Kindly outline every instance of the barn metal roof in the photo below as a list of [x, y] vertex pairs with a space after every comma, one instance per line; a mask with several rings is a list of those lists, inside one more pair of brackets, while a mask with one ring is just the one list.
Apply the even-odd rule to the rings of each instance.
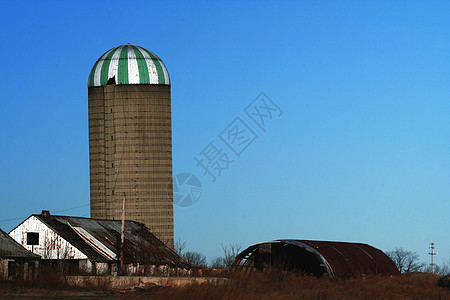
[[34, 254], [27, 250], [13, 239], [6, 233], [2, 230], [0, 228], [0, 258], [20, 258], [37, 259], [41, 258], [38, 255]]
[[103, 86], [109, 84], [157, 84], [170, 85], [170, 79], [167, 69], [161, 59], [154, 53], [144, 48], [130, 44], [126, 44], [111, 49], [102, 55], [96, 62], [90, 73], [88, 81], [88, 87]]
[[264, 252], [265, 246], [268, 250], [272, 245], [292, 245], [297, 247], [306, 253], [312, 254], [311, 259], [331, 278], [335, 277], [339, 278], [360, 277], [370, 275], [399, 275], [400, 273], [393, 262], [385, 253], [378, 249], [367, 244], [358, 243], [327, 241], [299, 240], [284, 239], [274, 241], [256, 244], [249, 247], [240, 253], [235, 259], [234, 266], [242, 270], [255, 268], [255, 259], [259, 254]]
[[[92, 261], [106, 261], [117, 260], [120, 250], [121, 220], [105, 220], [79, 217], [65, 216], [61, 216], [46, 214], [31, 215], [37, 218], [75, 247], [82, 252]], [[137, 262], [141, 263], [159, 265], [172, 265], [184, 268], [188, 266], [174, 251], [169, 248], [152, 234], [144, 224], [133, 221], [125, 221], [125, 234], [124, 261], [127, 263]]]

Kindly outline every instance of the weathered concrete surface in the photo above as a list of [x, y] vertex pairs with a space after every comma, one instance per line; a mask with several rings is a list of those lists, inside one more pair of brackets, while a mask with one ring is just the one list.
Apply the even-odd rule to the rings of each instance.
[[102, 287], [116, 289], [129, 289], [135, 287], [139, 287], [155, 285], [164, 286], [182, 286], [188, 284], [199, 283], [199, 284], [203, 283], [222, 284], [227, 282], [228, 278], [206, 277], [156, 277], [134, 276], [67, 276], [67, 281], [70, 286], [87, 287]]
[[125, 220], [132, 220], [146, 224], [156, 236], [170, 248], [174, 247], [173, 195], [172, 183], [172, 141], [171, 118], [171, 102], [170, 85], [156, 84], [124, 84], [89, 87], [88, 92], [89, 128], [91, 218], [121, 220], [123, 195], [126, 195]]

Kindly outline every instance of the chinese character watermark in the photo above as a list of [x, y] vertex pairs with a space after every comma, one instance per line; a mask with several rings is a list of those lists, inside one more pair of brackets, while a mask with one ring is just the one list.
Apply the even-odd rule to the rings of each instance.
[[239, 157], [258, 137], [250, 127], [245, 124], [240, 117], [236, 117], [219, 135], [219, 138]]
[[281, 109], [277, 106], [275, 102], [270, 99], [264, 92], [261, 92], [244, 110], [248, 117], [254, 121], [258, 125], [261, 130], [265, 131], [267, 125], [269, 121], [273, 120], [274, 117], [280, 117], [283, 113]]
[[227, 153], [220, 149], [215, 146], [213, 142], [211, 142], [199, 153], [199, 157], [193, 157], [196, 162], [196, 167], [201, 167], [203, 171], [203, 175], [209, 175], [213, 182], [215, 182], [217, 177], [219, 177], [222, 175], [222, 171], [229, 169], [230, 164], [234, 162], [234, 160], [230, 160]]
[[[200, 169], [203, 175], [214, 182], [226, 172], [236, 161], [259, 137], [255, 130], [265, 132], [270, 122], [276, 118], [280, 117], [283, 113], [279, 106], [262, 91], [244, 110], [245, 115], [237, 116], [218, 134], [219, 140], [212, 140], [193, 158], [195, 162], [195, 167]], [[174, 177], [173, 186], [173, 200], [175, 204], [181, 207], [186, 207], [194, 205], [199, 199], [202, 193], [202, 188], [200, 180], [190, 173], [180, 173]], [[243, 117], [252, 121], [248, 122]], [[222, 143], [226, 146], [221, 146]]]

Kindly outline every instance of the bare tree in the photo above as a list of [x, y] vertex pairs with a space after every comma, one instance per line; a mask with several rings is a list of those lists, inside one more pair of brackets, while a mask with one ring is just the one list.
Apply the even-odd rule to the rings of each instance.
[[210, 266], [213, 268], [224, 268], [228, 267], [226, 265], [225, 258], [223, 257], [215, 257], [211, 262]]
[[224, 252], [223, 262], [226, 268], [230, 269], [236, 257], [239, 253], [241, 248], [241, 245], [239, 244], [230, 244], [227, 246], [222, 244], [222, 248]]
[[426, 264], [419, 262], [419, 255], [415, 252], [406, 250], [402, 248], [394, 248], [396, 249], [386, 252], [386, 253], [391, 259], [395, 264], [399, 270], [402, 274], [407, 273], [413, 272], [417, 272], [423, 270]]
[[431, 273], [432, 271], [436, 274], [443, 275], [449, 275], [450, 273], [450, 260], [449, 258], [448, 262], [443, 261], [442, 265], [439, 265], [435, 264], [433, 269], [429, 264], [425, 269], [424, 267], [424, 272], [426, 272]]
[[188, 251], [182, 254], [182, 256], [183, 260], [187, 262], [189, 264], [194, 267], [202, 267], [206, 266], [206, 256], [201, 253], [194, 251]]
[[185, 241], [182, 242], [181, 239], [179, 239], [175, 242], [174, 247], [174, 252], [180, 256], [182, 255], [182, 251], [186, 248], [187, 242]]
[[438, 274], [443, 275], [448, 275], [446, 276], [450, 275], [450, 259], [446, 262], [442, 262], [444, 263], [440, 266], [439, 267], [439, 272], [437, 272]]

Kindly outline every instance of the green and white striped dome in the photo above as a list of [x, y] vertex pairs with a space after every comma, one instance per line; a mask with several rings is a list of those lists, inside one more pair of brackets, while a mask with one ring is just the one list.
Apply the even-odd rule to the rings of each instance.
[[91, 71], [88, 82], [88, 87], [102, 86], [107, 85], [108, 81], [119, 85], [124, 84], [159, 84], [170, 85], [169, 73], [160, 58], [150, 51], [144, 48], [130, 44], [126, 44], [112, 49], [103, 54], [97, 61]]

